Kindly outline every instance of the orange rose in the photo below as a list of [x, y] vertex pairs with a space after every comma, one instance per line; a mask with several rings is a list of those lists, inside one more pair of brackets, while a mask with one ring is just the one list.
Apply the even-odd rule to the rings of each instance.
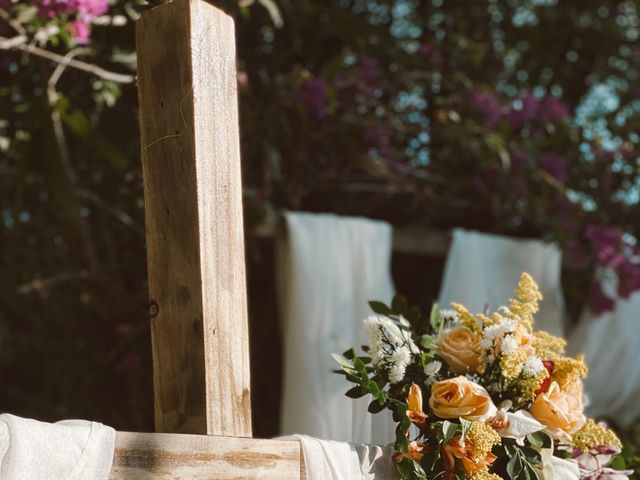
[[446, 469], [451, 472], [455, 467], [455, 459], [460, 460], [467, 475], [480, 471], [485, 470], [498, 458], [490, 452], [480, 455], [476, 452], [472, 444], [466, 441], [462, 441], [460, 436], [456, 436], [447, 442], [443, 448], [443, 457]]
[[457, 375], [476, 371], [480, 365], [481, 350], [480, 343], [480, 336], [465, 326], [459, 326], [445, 331], [440, 337], [438, 341], [438, 353], [447, 363], [452, 371]]
[[561, 440], [570, 440], [572, 434], [579, 430], [586, 423], [586, 418], [583, 413], [582, 390], [582, 383], [577, 380], [569, 391], [562, 391], [556, 382], [552, 382], [549, 388], [546, 392], [538, 394], [530, 410], [533, 417], [545, 426], [547, 431], [554, 437]]
[[483, 421], [493, 417], [496, 414], [497, 410], [488, 393], [483, 387], [473, 382], [469, 381], [466, 377], [459, 376], [454, 378], [443, 380], [433, 384], [429, 401], [429, 405], [432, 410], [438, 417], [445, 418], [457, 418], [461, 417], [468, 420], [478, 420]]
[[407, 398], [407, 415], [411, 422], [420, 428], [425, 426], [427, 416], [423, 410], [423, 400], [421, 388], [416, 384], [412, 382]]

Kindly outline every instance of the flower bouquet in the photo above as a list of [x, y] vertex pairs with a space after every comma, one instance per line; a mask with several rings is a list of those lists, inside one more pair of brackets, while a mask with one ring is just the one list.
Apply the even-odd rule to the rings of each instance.
[[624, 480], [631, 472], [624, 469], [620, 440], [606, 426], [585, 417], [582, 384], [587, 372], [583, 359], [564, 356], [565, 340], [534, 329], [534, 318], [542, 297], [532, 277], [523, 273], [513, 300], [493, 313], [472, 313], [462, 305], [453, 303], [447, 311], [434, 306], [428, 319], [422, 318], [419, 309], [409, 307], [404, 297], [396, 297], [390, 307], [378, 302], [369, 303], [376, 314], [366, 319], [364, 323], [370, 344], [362, 347], [365, 355], [357, 355], [353, 349], [335, 357], [348, 381], [356, 385], [345, 394], [354, 399], [368, 394], [373, 397], [368, 409], [373, 414], [389, 409], [397, 425], [394, 458], [400, 475], [405, 479], [482, 480], [560, 480], [599, 479]]

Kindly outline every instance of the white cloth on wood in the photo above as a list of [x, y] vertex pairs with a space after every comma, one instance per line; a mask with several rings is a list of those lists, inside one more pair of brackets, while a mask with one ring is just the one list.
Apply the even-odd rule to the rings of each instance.
[[540, 306], [540, 311], [536, 317], [536, 328], [560, 336], [564, 334], [564, 301], [561, 289], [561, 269], [562, 259], [560, 249], [555, 245], [537, 240], [521, 239], [458, 229], [456, 228], [446, 262], [444, 277], [439, 297], [440, 304], [444, 307], [453, 302], [463, 303], [473, 312], [481, 312], [488, 306], [493, 309], [505, 304], [514, 296], [513, 291], [517, 285], [520, 275], [524, 272], [529, 273], [538, 284], [544, 299]]
[[0, 417], [0, 480], [106, 480], [109, 475], [113, 459], [115, 439], [115, 431], [111, 428], [98, 423], [80, 420], [69, 420], [51, 424], [3, 413]]
[[593, 417], [605, 417], [615, 421], [617, 425], [627, 426], [640, 417], [640, 368], [640, 293], [634, 293], [627, 300], [618, 299], [613, 311], [596, 316], [589, 312], [585, 313], [569, 338], [569, 352], [573, 355], [584, 353], [589, 372], [584, 384], [586, 393], [589, 399], [586, 412]]
[[400, 479], [392, 459], [393, 449], [386, 447], [365, 445], [322, 440], [306, 436], [297, 435], [293, 438], [299, 439], [301, 443], [305, 466], [306, 480], [391, 480]]
[[367, 412], [368, 396], [355, 401], [344, 395], [349, 386], [343, 376], [331, 372], [339, 368], [331, 355], [366, 343], [366, 336], [362, 326], [363, 319], [371, 313], [368, 300], [378, 300], [389, 303], [393, 295], [393, 285], [390, 270], [392, 246], [392, 227], [387, 223], [363, 218], [341, 217], [332, 214], [290, 213], [285, 214], [288, 234], [286, 239], [279, 239], [277, 253], [281, 325], [283, 336], [283, 394], [281, 408], [281, 434], [299, 433], [326, 439], [364, 443], [386, 444], [394, 440], [394, 425], [389, 415], [372, 415]]

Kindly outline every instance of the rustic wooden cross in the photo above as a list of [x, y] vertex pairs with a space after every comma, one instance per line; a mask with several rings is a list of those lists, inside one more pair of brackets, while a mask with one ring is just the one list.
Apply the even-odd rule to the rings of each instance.
[[245, 479], [296, 480], [305, 478], [299, 441], [251, 439], [249, 360], [237, 98], [234, 26], [232, 19], [203, 0], [176, 0], [146, 11], [137, 26], [138, 74], [150, 297], [159, 309], [151, 322], [155, 399], [155, 423], [157, 434], [118, 432], [115, 459], [110, 479], [157, 479], [188, 480]]

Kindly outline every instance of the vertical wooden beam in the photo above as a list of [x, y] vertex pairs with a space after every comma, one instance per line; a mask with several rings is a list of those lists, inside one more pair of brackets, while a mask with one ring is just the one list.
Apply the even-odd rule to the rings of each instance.
[[231, 18], [202, 0], [176, 0], [146, 11], [136, 29], [141, 140], [145, 198], [149, 287], [151, 299], [159, 308], [151, 323], [154, 374], [156, 430], [160, 432], [189, 433], [251, 437], [247, 309], [246, 301], [241, 179], [239, 149], [234, 26]]

